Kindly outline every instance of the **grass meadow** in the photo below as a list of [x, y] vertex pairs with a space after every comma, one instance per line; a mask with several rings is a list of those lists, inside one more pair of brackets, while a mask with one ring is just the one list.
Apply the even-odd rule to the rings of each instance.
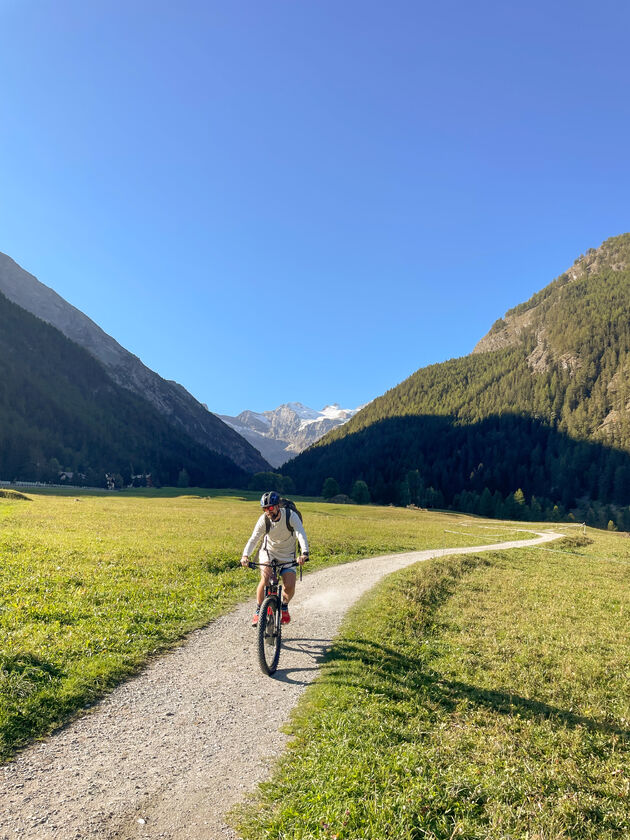
[[255, 799], [232, 816], [246, 840], [388, 840], [626, 840], [630, 835], [630, 545], [626, 535], [589, 531], [546, 546], [439, 559], [404, 569], [370, 592], [351, 610], [315, 684], [309, 688], [290, 721], [291, 743], [269, 782], [261, 786]]
[[[0, 759], [7, 760], [17, 749], [56, 728], [141, 667], [150, 658], [181, 640], [188, 631], [203, 626], [242, 599], [253, 597], [256, 575], [237, 564], [260, 510], [256, 494], [181, 490], [140, 491], [112, 494], [64, 490], [44, 491], [35, 493], [24, 491], [25, 499], [8, 490], [0, 496]], [[476, 545], [529, 535], [503, 525], [454, 514], [429, 513], [396, 508], [337, 506], [311, 500], [299, 501], [313, 553], [309, 569], [377, 554], [444, 546]]]

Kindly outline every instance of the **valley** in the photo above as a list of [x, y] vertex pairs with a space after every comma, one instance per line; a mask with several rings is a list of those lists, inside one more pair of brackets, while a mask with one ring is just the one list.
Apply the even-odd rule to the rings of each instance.
[[292, 457], [303, 451], [333, 429], [345, 423], [361, 409], [342, 409], [336, 404], [326, 406], [320, 411], [314, 410], [299, 403], [287, 403], [273, 410], [258, 413], [247, 410], [234, 417], [223, 415], [219, 415], [222, 420], [229, 425], [256, 447], [273, 467], [279, 467]]

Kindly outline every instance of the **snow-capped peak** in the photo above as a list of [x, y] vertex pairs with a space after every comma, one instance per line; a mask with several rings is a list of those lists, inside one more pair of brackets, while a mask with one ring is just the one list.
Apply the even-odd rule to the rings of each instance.
[[343, 409], [336, 403], [327, 405], [320, 411], [308, 407], [298, 402], [288, 402], [273, 410], [261, 412], [243, 411], [236, 417], [220, 416], [224, 420], [257, 447], [272, 466], [279, 466], [287, 460], [305, 449], [333, 428], [347, 422], [359, 409]]

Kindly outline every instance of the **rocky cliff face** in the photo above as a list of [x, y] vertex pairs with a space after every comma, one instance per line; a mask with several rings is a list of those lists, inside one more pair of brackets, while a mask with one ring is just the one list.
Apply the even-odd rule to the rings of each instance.
[[313, 444], [331, 430], [349, 420], [359, 409], [342, 409], [337, 405], [327, 406], [320, 411], [308, 408], [300, 403], [291, 403], [282, 405], [274, 410], [257, 413], [247, 410], [235, 417], [222, 415], [220, 417], [254, 445], [274, 467], [278, 467]]
[[117, 384], [143, 397], [163, 414], [172, 425], [185, 431], [197, 442], [220, 454], [228, 457], [242, 468], [251, 472], [268, 469], [269, 465], [253, 446], [199, 402], [178, 383], [164, 379], [143, 364], [140, 359], [126, 350], [89, 318], [22, 268], [9, 257], [0, 253], [0, 291], [10, 300], [29, 312], [54, 326], [100, 361]]
[[576, 260], [573, 266], [530, 300], [509, 311], [493, 325], [489, 332], [474, 347], [472, 354], [494, 351], [521, 344], [529, 336], [533, 334], [537, 344], [527, 358], [528, 363], [533, 372], [538, 373], [548, 370], [554, 365], [573, 374], [580, 368], [581, 364], [577, 354], [564, 352], [553, 343], [546, 320], [553, 315], [553, 311], [561, 302], [563, 294], [578, 282], [627, 270], [629, 265], [627, 244], [628, 234], [605, 241], [598, 249], [591, 249]]
[[507, 314], [496, 322], [488, 333], [475, 345], [472, 354], [498, 350], [520, 343], [522, 336], [531, 326], [535, 309], [531, 309], [519, 316]]

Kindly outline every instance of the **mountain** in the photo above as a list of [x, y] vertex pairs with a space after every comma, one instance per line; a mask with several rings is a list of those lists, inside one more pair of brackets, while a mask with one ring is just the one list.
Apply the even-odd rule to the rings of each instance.
[[246, 410], [236, 416], [218, 415], [221, 419], [251, 443], [266, 459], [272, 466], [279, 467], [294, 455], [301, 452], [334, 428], [347, 422], [359, 409], [341, 409], [338, 404], [326, 406], [320, 411], [309, 408], [298, 402], [282, 404], [276, 409], [259, 413]]
[[57, 482], [61, 470], [70, 472], [72, 483], [104, 486], [106, 472], [113, 476], [117, 485], [129, 484], [134, 476], [150, 474], [153, 483], [174, 485], [178, 482], [204, 486], [245, 486], [248, 475], [230, 459], [203, 446], [172, 424], [150, 403], [135, 393], [117, 384], [97, 359], [54, 327], [31, 314], [0, 293], [0, 476], [4, 479]]
[[103, 365], [115, 383], [145, 399], [177, 429], [184, 432], [199, 444], [217, 453], [227, 457], [244, 470], [252, 472], [268, 469], [269, 466], [256, 449], [194, 398], [189, 392], [176, 382], [165, 380], [142, 363], [140, 359], [125, 349], [86, 316], [22, 268], [5, 254], [0, 253], [0, 291], [11, 301], [59, 330], [68, 338], [80, 345]]
[[470, 355], [420, 369], [285, 466], [302, 492], [319, 493], [327, 476], [335, 477], [345, 493], [358, 478], [367, 481], [373, 499], [382, 502], [436, 502], [473, 511], [483, 495], [485, 512], [512, 506], [516, 490], [521, 509], [558, 511], [592, 503], [628, 506], [630, 497], [630, 233], [610, 239], [579, 258], [572, 267], [531, 298], [500, 317]]

